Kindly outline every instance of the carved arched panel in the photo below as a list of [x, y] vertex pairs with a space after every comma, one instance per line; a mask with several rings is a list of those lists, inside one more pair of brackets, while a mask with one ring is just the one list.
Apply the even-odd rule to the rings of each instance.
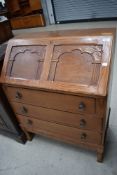
[[7, 75], [11, 77], [25, 79], [39, 79], [41, 74], [44, 60], [45, 54], [45, 47], [47, 46], [16, 46], [12, 48], [9, 61], [8, 64], [7, 71]]
[[100, 70], [102, 54], [102, 46], [96, 46], [78, 45], [57, 45], [54, 47], [53, 56], [51, 62], [50, 70], [48, 80], [55, 81], [71, 83], [74, 83], [88, 85], [96, 85], [98, 81]]

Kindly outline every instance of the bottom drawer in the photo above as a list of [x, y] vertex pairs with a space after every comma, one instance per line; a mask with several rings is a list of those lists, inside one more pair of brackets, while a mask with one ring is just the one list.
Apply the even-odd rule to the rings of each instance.
[[28, 131], [34, 133], [47, 135], [55, 137], [61, 139], [73, 141], [75, 143], [84, 142], [96, 144], [100, 144], [101, 142], [101, 134], [95, 132], [80, 130], [76, 128], [71, 127], [58, 124], [49, 122], [36, 119], [30, 118], [32, 117], [25, 118], [24, 116], [18, 115], [17, 117], [19, 121], [21, 126], [25, 128]]

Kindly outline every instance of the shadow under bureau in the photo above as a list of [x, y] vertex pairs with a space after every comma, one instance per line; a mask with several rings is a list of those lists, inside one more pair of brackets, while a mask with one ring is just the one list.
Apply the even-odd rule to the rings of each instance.
[[102, 161], [104, 149], [105, 136], [108, 124], [110, 90], [111, 84], [110, 86], [111, 59], [113, 51], [113, 46], [115, 34], [115, 29], [91, 29], [89, 30], [73, 30], [50, 32], [43, 32], [32, 34], [22, 35], [9, 41], [3, 67], [2, 72], [1, 81], [3, 89], [15, 113], [19, 124], [25, 133], [28, 139], [30, 139], [30, 133], [34, 133], [46, 136], [94, 150], [97, 152], [97, 160]]

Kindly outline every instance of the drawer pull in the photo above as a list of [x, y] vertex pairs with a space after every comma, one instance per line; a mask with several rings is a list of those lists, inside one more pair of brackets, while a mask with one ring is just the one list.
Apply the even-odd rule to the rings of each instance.
[[23, 106], [21, 110], [22, 113], [24, 114], [28, 113], [28, 109], [27, 108]]
[[17, 91], [16, 93], [16, 97], [15, 95], [16, 99], [21, 99], [22, 98], [22, 94], [21, 93]]
[[33, 121], [31, 120], [27, 120], [27, 124], [30, 125], [34, 124], [33, 123]]
[[85, 111], [85, 107], [86, 107], [84, 103], [82, 101], [79, 105], [79, 110], [83, 111], [84, 109]]
[[86, 140], [87, 136], [86, 133], [82, 133], [80, 138], [82, 139], [80, 140]]
[[80, 127], [82, 128], [86, 126], [86, 121], [83, 119], [81, 119], [80, 122]]

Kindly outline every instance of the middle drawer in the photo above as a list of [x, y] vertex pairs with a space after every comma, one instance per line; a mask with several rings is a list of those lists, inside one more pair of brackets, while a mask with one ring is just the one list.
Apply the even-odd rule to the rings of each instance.
[[14, 102], [12, 101], [11, 103], [14, 110], [16, 114], [23, 115], [24, 115], [25, 118], [27, 116], [32, 117], [41, 120], [43, 120], [58, 123], [65, 125], [66, 125], [79, 128], [85, 129], [92, 130], [100, 132], [102, 131], [102, 120], [99, 118], [98, 118], [91, 116], [84, 115], [71, 113], [62, 111], [54, 110], [55, 109], [50, 109], [42, 107], [38, 107], [30, 105]]

